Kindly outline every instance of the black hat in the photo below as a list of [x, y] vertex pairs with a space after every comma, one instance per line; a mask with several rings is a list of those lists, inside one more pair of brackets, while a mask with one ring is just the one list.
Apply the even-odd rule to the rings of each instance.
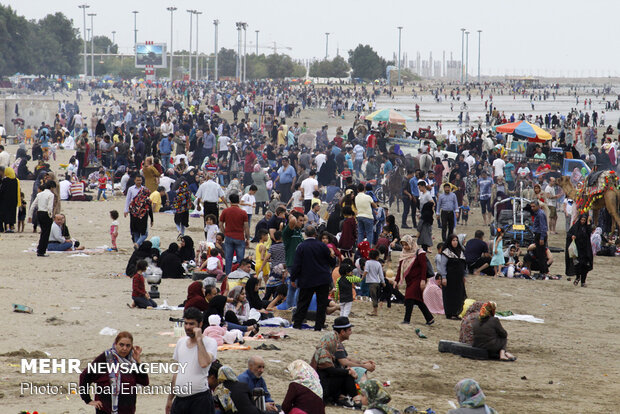
[[352, 327], [355, 326], [351, 324], [348, 317], [342, 316], [340, 316], [334, 320], [333, 329], [347, 329]]

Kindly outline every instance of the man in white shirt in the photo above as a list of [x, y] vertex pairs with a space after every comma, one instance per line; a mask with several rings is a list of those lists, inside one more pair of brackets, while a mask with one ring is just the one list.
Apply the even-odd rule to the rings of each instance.
[[218, 202], [221, 200], [228, 206], [225, 194], [220, 185], [213, 180], [213, 173], [207, 173], [207, 181], [206, 181], [200, 185], [195, 195], [196, 197], [196, 210], [200, 212], [202, 200], [204, 203], [204, 220], [206, 226], [206, 219], [207, 215], [212, 214], [215, 216], [215, 224], [219, 224], [219, 213]]
[[474, 166], [476, 162], [475, 158], [474, 157], [471, 153], [468, 153], [464, 159], [464, 161], [468, 164], [469, 168], [469, 171], [471, 171]]
[[170, 192], [172, 184], [176, 181], [166, 175], [162, 175], [160, 178], [159, 185], [163, 186], [165, 189], [166, 193]]
[[313, 192], [318, 190], [318, 182], [315, 177], [316, 177], [316, 170], [310, 170], [309, 177], [303, 180], [300, 185], [300, 189], [302, 193], [303, 197], [304, 209], [305, 215], [309, 212], [311, 208], [311, 204], [313, 196]]
[[503, 177], [504, 175], [504, 171], [505, 163], [504, 161], [500, 156], [493, 161], [492, 165], [494, 169], [494, 178], [496, 179], [499, 177]]
[[9, 167], [10, 165], [10, 154], [5, 150], [3, 145], [0, 145], [0, 166], [3, 167]]
[[49, 239], [49, 243], [47, 249], [49, 251], [62, 251], [71, 250], [73, 246], [73, 242], [69, 239], [65, 239], [63, 235], [62, 228], [64, 220], [63, 216], [60, 214], [56, 214], [51, 229]]
[[28, 216], [28, 223], [32, 223], [34, 209], [37, 208], [37, 219], [41, 229], [39, 241], [37, 248], [37, 257], [47, 257], [46, 253], [49, 241], [50, 234], [53, 221], [52, 218], [54, 206], [54, 195], [50, 189], [56, 188], [56, 183], [53, 181], [48, 181], [42, 185], [43, 191], [37, 194], [36, 198], [31, 204]]
[[203, 335], [202, 328], [203, 314], [198, 308], [190, 307], [184, 310], [183, 318], [186, 336], [179, 339], [174, 350], [173, 359], [183, 367], [178, 373], [173, 375], [171, 383], [172, 392], [168, 397], [165, 409], [165, 414], [174, 414], [213, 413], [213, 400], [207, 379], [210, 366], [217, 356], [217, 342], [212, 338]]
[[231, 140], [228, 136], [222, 135], [218, 138], [218, 161], [223, 158], [227, 158], [228, 154], [228, 144], [229, 146]]
[[372, 197], [366, 194], [364, 184], [358, 184], [358, 193], [355, 199], [355, 205], [357, 209], [358, 235], [357, 243], [362, 242], [366, 238], [372, 247], [374, 243], [374, 225], [373, 208], [377, 208], [377, 206], [373, 201]]
[[160, 127], [160, 131], [162, 135], [163, 136], [167, 136], [170, 134], [174, 133], [174, 127], [170, 121], [171, 120], [167, 120], [161, 124]]
[[71, 191], [70, 190], [71, 186], [71, 182], [69, 180], [65, 179], [65, 180], [60, 181], [59, 185], [60, 199], [63, 200], [69, 200], [71, 195]]

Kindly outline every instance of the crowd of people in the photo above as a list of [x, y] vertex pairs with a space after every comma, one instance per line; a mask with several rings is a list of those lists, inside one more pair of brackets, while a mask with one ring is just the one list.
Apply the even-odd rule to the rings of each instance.
[[[616, 167], [616, 144], [606, 130], [600, 152], [597, 147], [596, 130], [581, 113], [540, 118], [535, 121], [551, 130], [553, 138], [548, 143], [527, 145], [527, 153], [538, 162], [535, 172], [509, 152], [509, 138], [479, 126], [447, 132], [444, 140], [438, 134], [414, 132], [411, 137], [420, 141], [416, 154], [405, 153], [389, 140], [389, 125], [363, 119], [377, 96], [387, 92], [379, 88], [295, 87], [283, 82], [200, 87], [186, 84], [144, 93], [132, 91], [135, 106], [102, 93], [90, 96], [100, 106], [93, 113], [89, 124], [77, 105], [63, 103], [53, 124], [25, 128], [14, 164], [0, 144], [0, 218], [3, 232], [23, 231], [25, 220], [41, 229], [36, 255], [84, 248], [69, 233], [60, 202], [106, 200], [110, 194], [124, 194], [123, 216], [129, 218], [129, 229], [120, 228], [118, 210], [110, 210], [110, 251], [118, 252], [130, 237], [132, 254], [124, 271], [132, 280], [131, 308], [158, 307], [145, 288], [146, 276], [160, 271], [163, 278], [202, 277], [189, 284], [184, 313], [186, 336], [177, 342], [173, 359], [191, 365], [192, 373], [172, 378], [174, 385], [193, 384], [192, 392], [170, 395], [166, 412], [194, 413], [197, 406], [213, 407], [206, 412], [278, 412], [301, 414], [323, 413], [326, 403], [357, 409], [367, 405], [369, 413], [389, 413], [389, 395], [378, 380], [370, 378], [376, 362], [349, 357], [342, 343], [352, 334], [351, 309], [356, 296], [369, 297], [373, 307], [367, 317], [377, 317], [382, 304], [404, 303], [403, 324], [411, 324], [414, 306], [419, 307], [427, 327], [434, 324], [438, 315], [461, 322], [461, 341], [488, 351], [489, 357], [505, 361], [517, 360], [507, 349], [507, 333], [495, 316], [496, 305], [491, 301], [466, 305], [469, 274], [528, 278], [553, 279], [549, 235], [557, 233], [558, 211], [565, 214], [567, 250], [574, 243], [578, 254], [567, 255], [565, 273], [583, 286], [594, 265], [593, 258], [608, 238], [609, 215], [601, 214], [598, 224], [578, 213], [575, 200], [569, 199], [549, 172], [550, 149], [560, 147], [600, 169]], [[315, 331], [329, 330], [326, 315], [337, 313], [332, 330], [323, 336], [309, 362], [294, 360], [288, 369], [293, 379], [282, 405], [275, 405], [262, 376], [266, 363], [258, 356], [250, 358], [247, 371], [238, 376], [217, 359], [217, 345], [243, 341], [259, 332], [261, 320], [272, 318], [276, 310], [291, 310], [291, 328], [302, 329], [311, 320]], [[531, 219], [533, 240], [523, 247], [513, 240], [505, 247], [504, 229], [496, 224], [507, 197], [518, 195], [523, 183], [534, 183], [526, 210]], [[327, 108], [336, 114], [352, 111], [352, 125], [347, 134], [340, 128], [329, 138], [327, 125], [313, 133], [296, 119], [297, 108]], [[98, 360], [140, 363], [141, 348], [133, 346], [133, 336], [124, 331]], [[463, 412], [491, 412], [476, 381], [464, 380], [456, 386]], [[135, 398], [81, 396], [102, 412], [131, 412]], [[168, 220], [179, 236], [163, 251], [159, 236], [149, 234], [155, 220]], [[75, 151], [59, 181], [48, 163], [60, 146]], [[484, 228], [496, 226], [488, 241], [479, 228], [468, 241], [463, 233], [471, 230], [469, 217], [480, 210]], [[120, 377], [108, 381], [148, 385], [148, 377]], [[34, 180], [29, 208], [19, 180]], [[265, 407], [257, 409], [251, 390], [264, 388]], [[489, 117], [501, 120], [515, 120], [494, 108], [490, 97]], [[583, 185], [586, 177], [578, 170], [570, 177], [575, 186]], [[190, 227], [190, 216], [203, 216], [199, 231]], [[83, 372], [81, 382], [106, 381]], [[415, 326], [410, 332], [422, 339], [427, 337]], [[27, 137], [32, 144], [32, 157], [26, 153]], [[233, 119], [221, 112], [230, 108]], [[38, 163], [31, 173], [28, 162]]]

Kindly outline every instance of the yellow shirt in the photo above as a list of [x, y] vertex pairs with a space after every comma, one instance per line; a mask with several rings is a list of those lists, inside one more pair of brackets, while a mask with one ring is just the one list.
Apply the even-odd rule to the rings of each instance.
[[[255, 268], [257, 273], [257, 275], [260, 270], [263, 262], [261, 259], [260, 248], [261, 246], [265, 246], [265, 255], [267, 254], [268, 246], [267, 248], [266, 243], [260, 243], [256, 246], [255, 251]], [[270, 273], [270, 264], [266, 263], [263, 269], [263, 276], [265, 277], [269, 275]]]
[[321, 203], [321, 200], [318, 198], [313, 197], [311, 202], [311, 206], [312, 206], [316, 203], [318, 203], [320, 207]]
[[159, 212], [161, 208], [162, 203], [161, 194], [157, 191], [151, 193], [149, 197], [151, 201], [152, 205], [153, 212]]

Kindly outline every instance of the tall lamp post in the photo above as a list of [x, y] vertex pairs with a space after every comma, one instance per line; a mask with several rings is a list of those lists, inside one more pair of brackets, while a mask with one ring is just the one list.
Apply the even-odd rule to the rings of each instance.
[[113, 46], [115, 43], [115, 37], [116, 31], [112, 31], [111, 34], [112, 32], [112, 38], [113, 36], [112, 41]]
[[469, 66], [468, 68], [469, 49], [469, 36], [470, 32], [468, 31], [465, 32], [466, 36], [466, 55], [465, 74], [465, 83], [468, 83], [468, 72]]
[[325, 54], [325, 60], [327, 60], [328, 56], [328, 42], [330, 33], [328, 32], [325, 33], [326, 37], [326, 41]]
[[199, 78], [199, 68], [198, 70], [199, 64], [199, 53], [198, 49], [199, 29], [199, 15], [203, 13], [203, 12], [195, 10], [194, 13], [196, 16], [196, 61], [195, 78], [196, 82]]
[[88, 75], [87, 70], [87, 46], [86, 25], [86, 9], [90, 7], [90, 6], [86, 4], [82, 4], [82, 5], [77, 6], [83, 10], [83, 26], [84, 30], [83, 37], [83, 56], [84, 74], [85, 78]]
[[134, 53], [136, 52], [137, 48], [137, 14], [140, 12], [135, 10], [131, 12], [134, 14]]
[[462, 52], [461, 67], [461, 84], [463, 84], [464, 78], [465, 65], [464, 64], [465, 60], [464, 51], [464, 34], [466, 30], [465, 28], [461, 28], [462, 36], [462, 46], [461, 48]]
[[399, 25], [398, 30], [398, 85], [402, 84], [401, 83], [401, 34], [403, 27]]
[[259, 34], [259, 30], [255, 30], [256, 38], [256, 54], [258, 57], [259, 51], [258, 40]]
[[477, 73], [478, 83], [480, 84], [481, 79], [480, 76], [480, 71], [481, 53], [480, 55], [481, 47], [481, 34], [482, 30], [477, 30], [478, 34], [478, 68]]
[[91, 20], [91, 76], [95, 77], [94, 76], [94, 30], [93, 26], [94, 18], [97, 15], [94, 13], [89, 13], [88, 16], [90, 16]]
[[189, 43], [189, 72], [188, 79], [191, 80], [192, 74], [192, 46], [193, 16], [195, 12], [195, 10], [187, 10], [190, 16]]
[[243, 75], [242, 79], [244, 83], [247, 79], [246, 63], [247, 51], [247, 28], [248, 24], [245, 22], [242, 23], [243, 33]]
[[172, 6], [166, 8], [170, 13], [171, 20], [170, 29], [170, 63], [169, 61], [170, 69], [169, 73], [170, 81], [171, 83], [173, 79], [173, 55], [174, 57], [173, 50], [173, 14], [177, 9], [178, 8]]
[[236, 65], [236, 78], [237, 82], [241, 82], [241, 38], [242, 22], [236, 22], [236, 26], [238, 34], [238, 37]]
[[213, 20], [215, 35], [214, 36], [215, 60], [214, 77], [214, 81], [216, 81], [217, 83], [218, 77], [218, 30], [219, 20], [215, 19], [216, 20]]

